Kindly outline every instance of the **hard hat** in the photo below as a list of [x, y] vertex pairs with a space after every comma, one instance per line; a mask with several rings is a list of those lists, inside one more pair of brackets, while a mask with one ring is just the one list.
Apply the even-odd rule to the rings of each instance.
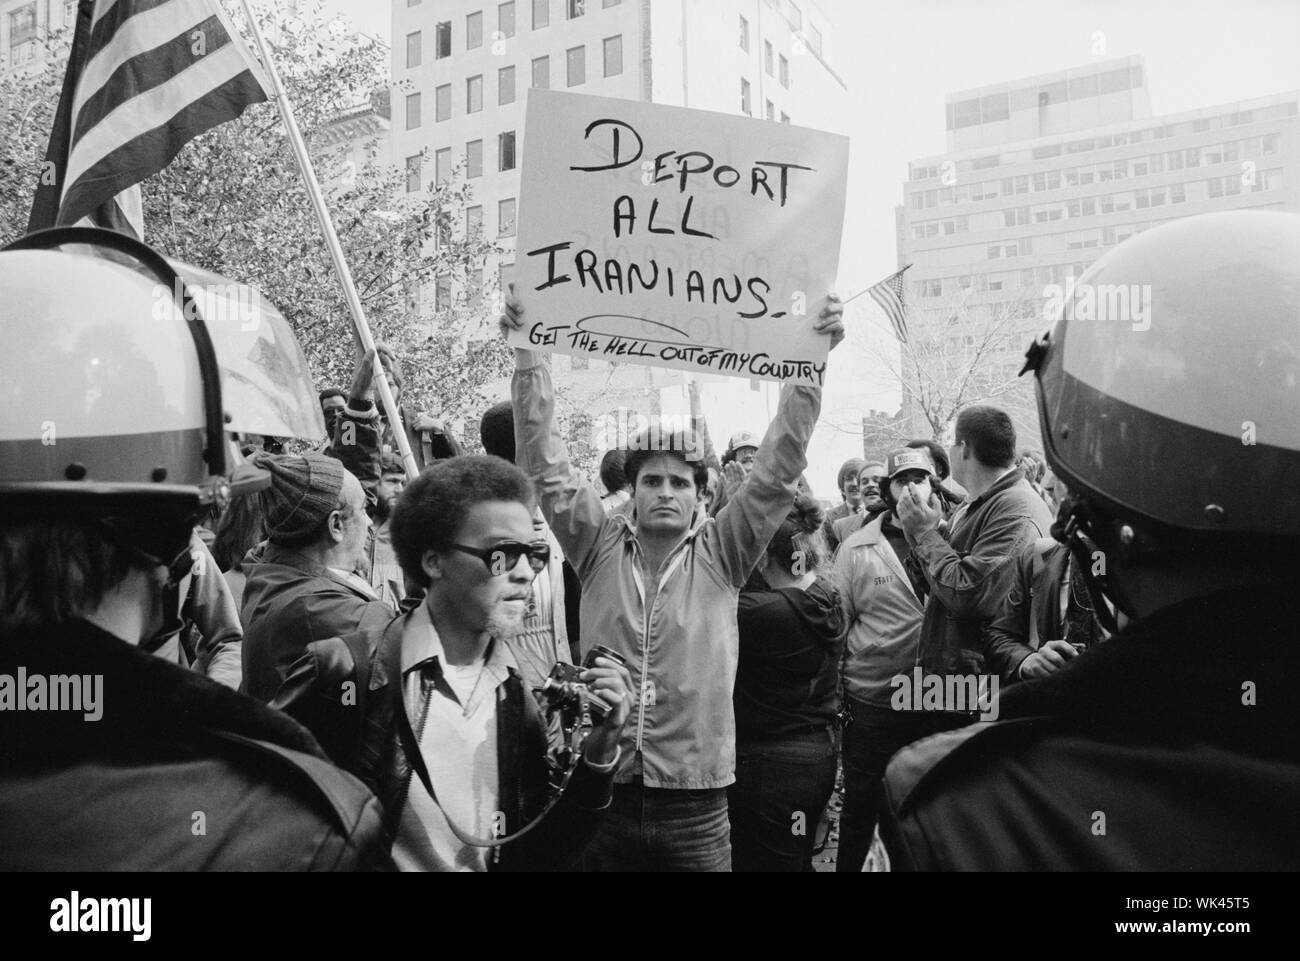
[[0, 496], [7, 515], [110, 520], [126, 523], [151, 544], [134, 544], [165, 563], [168, 551], [182, 551], [196, 517], [229, 494], [220, 375], [208, 331], [173, 268], [151, 248], [122, 234], [90, 228], [60, 228], [29, 235], [0, 251], [0, 322], [8, 347], [0, 353]]
[[1262, 546], [1265, 540], [1300, 538], [1300, 215], [1265, 211], [1232, 211], [1185, 218], [1139, 234], [1100, 258], [1063, 298], [1062, 313], [1050, 332], [1031, 347], [1025, 369], [1034, 370], [1045, 454], [1052, 469], [1094, 517], [1131, 526], [1119, 536], [1121, 544], [1142, 537], [1179, 543], [1202, 539]]

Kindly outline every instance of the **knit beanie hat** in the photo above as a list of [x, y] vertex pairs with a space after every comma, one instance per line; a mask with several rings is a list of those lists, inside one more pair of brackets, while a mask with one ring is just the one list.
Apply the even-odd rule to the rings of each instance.
[[256, 459], [256, 465], [271, 474], [271, 486], [262, 494], [268, 540], [275, 545], [289, 546], [300, 544], [313, 533], [338, 506], [345, 470], [340, 460], [323, 454], [311, 453], [303, 456], [264, 455]]

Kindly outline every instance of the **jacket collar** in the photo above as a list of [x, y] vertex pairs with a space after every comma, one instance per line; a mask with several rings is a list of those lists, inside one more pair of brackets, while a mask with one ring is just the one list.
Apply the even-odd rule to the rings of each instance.
[[978, 509], [978, 507], [999, 494], [1015, 486], [1024, 476], [1022, 469], [1015, 468], [997, 480], [989, 489], [966, 505], [968, 514]]
[[247, 573], [254, 574], [258, 565], [277, 566], [290, 569], [313, 577], [322, 578], [360, 597], [370, 600], [379, 600], [378, 594], [360, 576], [350, 578], [342, 576], [332, 569], [317, 562], [297, 551], [289, 548], [267, 543], [260, 557], [253, 566], [247, 569]]

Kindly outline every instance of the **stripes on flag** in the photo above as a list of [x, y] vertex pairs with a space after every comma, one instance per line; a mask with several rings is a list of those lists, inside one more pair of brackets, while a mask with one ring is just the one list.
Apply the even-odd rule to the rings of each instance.
[[886, 279], [869, 288], [868, 292], [874, 301], [883, 309], [891, 324], [898, 340], [902, 343], [908, 342], [905, 318], [905, 306], [903, 274], [911, 265], [909, 264]]
[[244, 46], [217, 0], [81, 0], [72, 52], [46, 159], [56, 164], [57, 184], [38, 187], [28, 230], [75, 223], [87, 218], [101, 225], [143, 233], [138, 189], [130, 189], [165, 167], [190, 140], [220, 124], [238, 117], [249, 104], [269, 99], [270, 83], [261, 67]]

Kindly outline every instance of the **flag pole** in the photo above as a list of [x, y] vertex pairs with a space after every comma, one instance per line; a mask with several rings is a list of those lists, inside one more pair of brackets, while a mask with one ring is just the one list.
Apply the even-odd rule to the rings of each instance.
[[[375, 342], [304, 141], [276, 67], [248, 0], [239, 0], [246, 18], [260, 58], [272, 84], [272, 92], [330, 254], [351, 312], [355, 328], [363, 350], [369, 352], [375, 348]], [[413, 479], [420, 473], [381, 361], [376, 354], [373, 374], [384, 411], [389, 423], [409, 480]]]

